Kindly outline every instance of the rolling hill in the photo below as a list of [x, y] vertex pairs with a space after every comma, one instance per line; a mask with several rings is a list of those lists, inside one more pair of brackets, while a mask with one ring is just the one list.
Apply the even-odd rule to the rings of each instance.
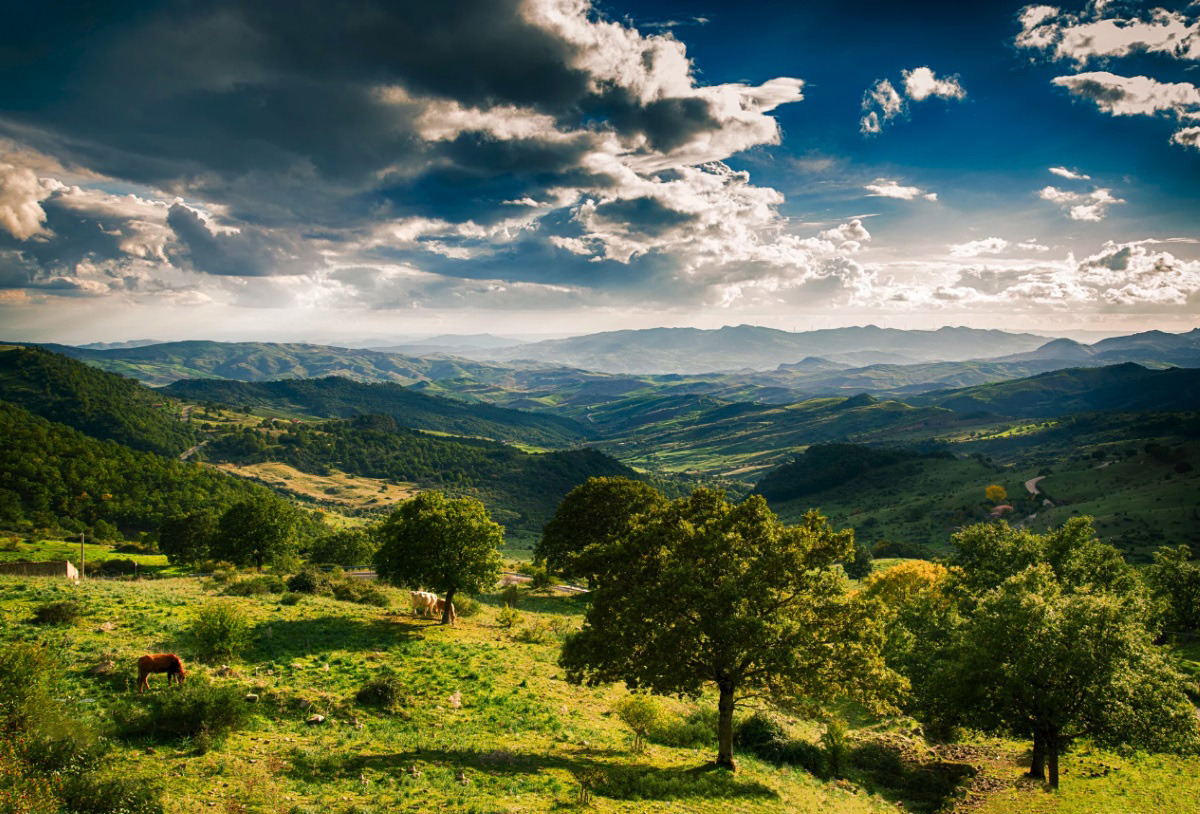
[[473, 404], [421, 393], [394, 383], [363, 383], [339, 377], [326, 377], [317, 379], [290, 379], [266, 382], [250, 382], [204, 379], [179, 381], [163, 388], [163, 392], [190, 401], [223, 403], [238, 406], [266, 407], [329, 418], [345, 418], [366, 414], [388, 415], [404, 427], [553, 447], [569, 446], [595, 437], [595, 432], [569, 418], [502, 408], [484, 404]]
[[176, 456], [195, 442], [191, 428], [180, 420], [179, 405], [162, 394], [149, 389], [132, 379], [106, 372], [41, 348], [8, 346], [0, 351], [0, 397], [46, 419], [72, 427], [94, 438], [117, 441], [134, 449]]

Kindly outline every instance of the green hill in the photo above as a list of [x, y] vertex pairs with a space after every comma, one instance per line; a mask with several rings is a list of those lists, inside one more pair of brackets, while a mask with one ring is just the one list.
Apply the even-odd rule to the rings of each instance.
[[97, 440], [67, 426], [45, 420], [16, 405], [0, 401], [0, 496], [0, 526], [10, 529], [39, 530], [63, 529], [72, 532], [113, 527], [128, 535], [157, 529], [162, 520], [175, 513], [203, 508], [219, 511], [263, 488], [192, 463], [184, 463], [110, 441]]
[[1131, 363], [1095, 368], [1074, 368], [1055, 371], [1021, 379], [952, 390], [936, 391], [909, 398], [912, 404], [938, 406], [962, 412], [983, 411], [1014, 417], [1048, 417], [1090, 411], [1131, 411], [1149, 410], [1165, 412], [1200, 409], [1200, 369], [1180, 368], [1153, 370]]
[[391, 415], [400, 425], [412, 428], [553, 447], [573, 445], [595, 436], [587, 428], [569, 418], [496, 407], [484, 404], [470, 404], [451, 399], [423, 394], [394, 383], [364, 383], [336, 377], [317, 379], [294, 379], [266, 382], [251, 382], [220, 380], [183, 380], [164, 387], [163, 392], [191, 401], [221, 403], [238, 406], [266, 407], [331, 418], [345, 418], [365, 414]]
[[116, 441], [133, 448], [168, 455], [177, 455], [195, 443], [191, 429], [179, 419], [178, 404], [131, 379], [101, 371], [82, 363], [37, 347], [10, 347], [0, 351], [0, 397], [47, 419], [70, 426], [92, 437]]
[[478, 439], [437, 437], [402, 427], [391, 416], [369, 415], [342, 421], [295, 425], [280, 433], [270, 429], [250, 428], [214, 439], [203, 451], [208, 460], [245, 464], [280, 461], [307, 473], [326, 474], [333, 468], [356, 475], [407, 482], [482, 499], [496, 520], [514, 530], [539, 531], [568, 491], [591, 476], [637, 476], [630, 468], [593, 448], [530, 454], [504, 444]]

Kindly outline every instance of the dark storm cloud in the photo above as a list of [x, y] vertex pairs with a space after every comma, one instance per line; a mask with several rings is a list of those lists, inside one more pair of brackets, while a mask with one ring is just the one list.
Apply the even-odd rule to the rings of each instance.
[[[468, 109], [512, 105], [550, 116], [560, 129], [603, 128], [627, 137], [643, 137], [652, 150], [674, 150], [700, 132], [721, 128], [707, 100], [696, 97], [641, 99], [638, 89], [596, 79], [578, 64], [582, 46], [526, 18], [520, 0], [447, 0], [398, 3], [370, 0], [345, 5], [307, 0], [285, 4], [229, 0], [216, 3], [104, 3], [65, 15], [51, 4], [29, 4], [0, 35], [5, 80], [0, 85], [0, 127], [43, 150], [106, 174], [226, 204], [231, 218], [274, 227], [300, 223], [348, 228], [365, 218], [415, 212], [447, 218], [437, 188], [446, 185], [463, 204], [450, 216], [488, 221], [501, 216], [503, 199], [532, 196], [579, 173], [578, 160], [592, 145], [587, 133], [565, 141], [551, 132], [513, 141], [470, 129], [445, 142], [422, 139], [414, 119], [423, 108], [389, 100], [379, 89], [395, 86], [414, 97], [452, 100]], [[643, 56], [650, 71], [655, 56], [651, 48]], [[415, 181], [414, 195], [402, 194]]]
[[696, 222], [698, 218], [696, 214], [677, 211], [656, 198], [647, 196], [618, 200], [600, 205], [596, 209], [597, 216], [602, 220], [610, 223], [627, 224], [630, 231], [654, 237], [660, 236], [673, 229]]
[[168, 212], [167, 223], [183, 246], [179, 256], [173, 258], [182, 266], [215, 275], [247, 277], [304, 274], [326, 265], [320, 255], [304, 244], [254, 227], [245, 227], [238, 233], [213, 232], [196, 212], [180, 204], [173, 204]]

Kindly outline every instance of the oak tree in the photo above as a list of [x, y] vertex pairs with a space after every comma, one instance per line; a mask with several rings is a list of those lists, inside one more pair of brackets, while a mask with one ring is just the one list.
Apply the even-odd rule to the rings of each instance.
[[453, 624], [452, 602], [457, 592], [477, 593], [493, 589], [500, 574], [502, 560], [498, 550], [504, 540], [502, 527], [491, 520], [483, 504], [472, 498], [451, 499], [436, 490], [421, 494], [400, 504], [385, 521], [378, 532], [379, 548], [374, 556], [378, 577], [392, 584], [404, 587], [430, 587], [446, 596], [442, 624]]
[[782, 524], [759, 495], [733, 505], [720, 491], [701, 490], [632, 518], [625, 533], [609, 547], [607, 566], [599, 572], [582, 630], [566, 639], [560, 659], [570, 681], [597, 684], [623, 680], [630, 689], [695, 697], [708, 685], [718, 688], [718, 766], [733, 768], [733, 713], [737, 702], [756, 696], [787, 706], [810, 710], [833, 698], [852, 697], [884, 710], [903, 681], [884, 666], [880, 655], [882, 636], [869, 604], [851, 601], [837, 564], [852, 552], [852, 532], [835, 532], [822, 517], [810, 511], [796, 527]]

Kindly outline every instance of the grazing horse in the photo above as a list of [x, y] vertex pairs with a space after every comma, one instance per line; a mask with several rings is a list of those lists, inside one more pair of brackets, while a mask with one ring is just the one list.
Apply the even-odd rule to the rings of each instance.
[[152, 673], [166, 673], [169, 686], [174, 678], [181, 685], [184, 681], [186, 674], [181, 661], [176, 654], [151, 654], [142, 656], [137, 662], [139, 674], [138, 681], [138, 692], [141, 693], [148, 689], [148, 676]]

